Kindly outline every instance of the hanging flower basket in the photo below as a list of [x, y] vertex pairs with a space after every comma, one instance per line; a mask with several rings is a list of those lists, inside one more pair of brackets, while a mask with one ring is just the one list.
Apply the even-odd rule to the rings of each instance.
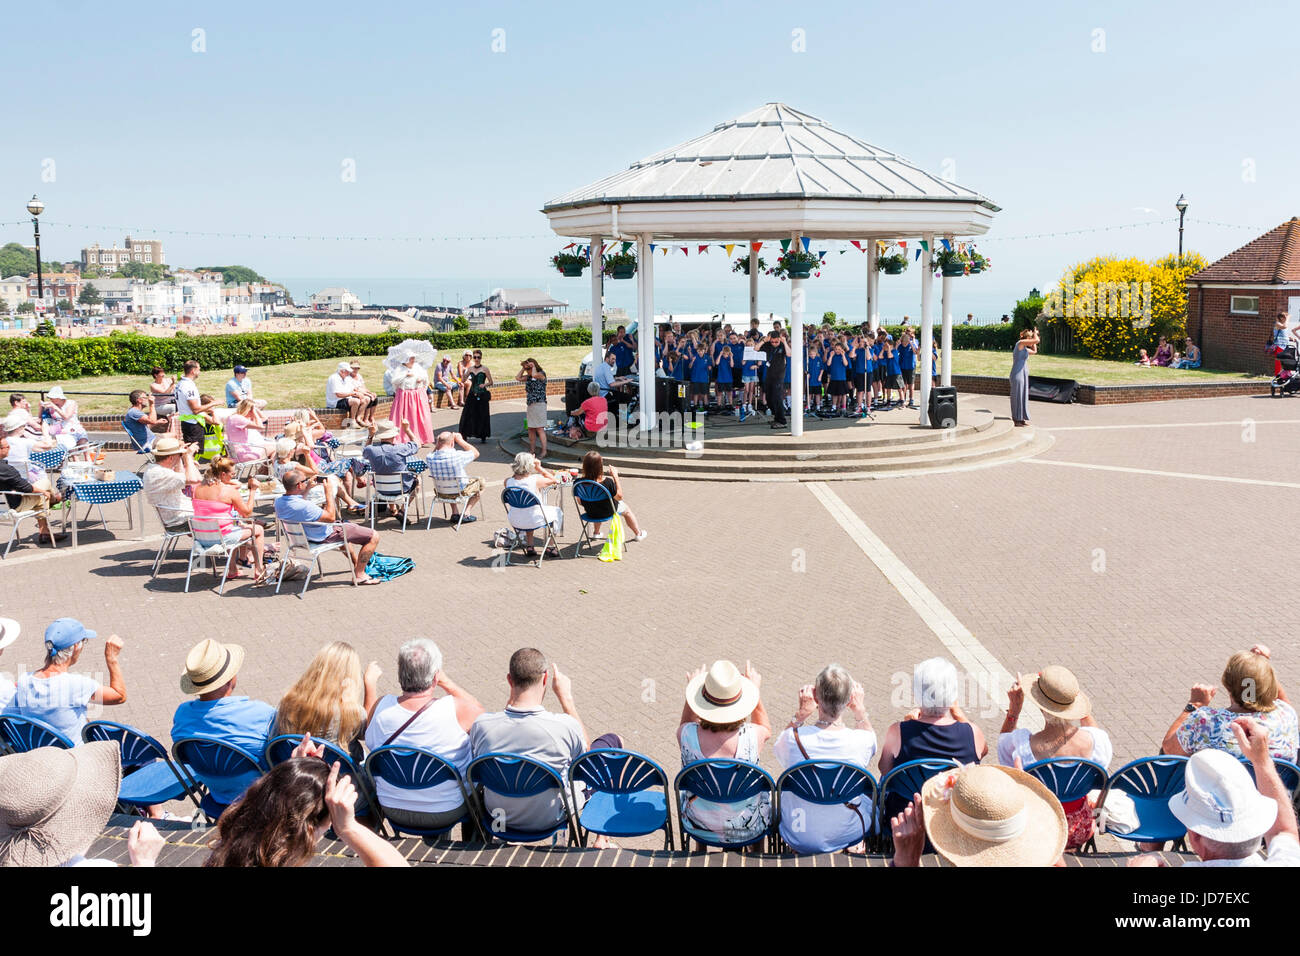
[[981, 254], [977, 252], [971, 252], [969, 255], [970, 262], [969, 269], [969, 274], [977, 274], [991, 269], [991, 264], [989, 260]]
[[818, 256], [800, 249], [792, 248], [779, 257], [770, 274], [779, 278], [804, 279], [809, 278], [815, 268], [819, 268], [821, 260]]
[[552, 265], [566, 277], [580, 277], [589, 264], [589, 260], [586, 256], [564, 253], [560, 253], [552, 257], [551, 261]]
[[908, 263], [905, 255], [900, 253], [890, 255], [882, 256], [877, 259], [877, 270], [890, 275], [897, 275], [901, 274], [906, 270]]
[[[750, 257], [747, 255], [734, 260], [733, 264], [732, 271], [740, 274], [749, 275], [749, 269]], [[757, 267], [760, 273], [766, 272], [768, 267], [765, 261], [761, 257], [757, 257]]]
[[603, 268], [603, 274], [612, 279], [630, 279], [635, 276], [637, 268], [636, 254], [629, 252], [624, 253], [616, 253], [605, 258]]
[[966, 254], [955, 250], [942, 250], [935, 257], [933, 265], [944, 277], [960, 277], [965, 275], [969, 264], [969, 259]]

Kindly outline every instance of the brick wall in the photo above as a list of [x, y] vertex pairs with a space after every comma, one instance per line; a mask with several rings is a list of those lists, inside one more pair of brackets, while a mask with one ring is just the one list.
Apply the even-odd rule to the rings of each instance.
[[[1300, 293], [1296, 288], [1258, 289], [1198, 288], [1193, 285], [1188, 290], [1188, 336], [1202, 348], [1202, 363], [1204, 367], [1272, 375], [1274, 365], [1273, 358], [1264, 352], [1264, 345], [1270, 338], [1277, 312], [1287, 310], [1289, 297]], [[1255, 316], [1231, 314], [1230, 299], [1234, 295], [1259, 297], [1259, 314]]]
[[[1268, 381], [1228, 381], [1223, 382], [1147, 384], [1103, 386], [1079, 384], [1075, 397], [1076, 403], [1092, 405], [1129, 403], [1258, 394], [1266, 394], [1270, 390]], [[1009, 379], [1000, 377], [952, 375], [952, 382], [959, 394], [1009, 395]]]

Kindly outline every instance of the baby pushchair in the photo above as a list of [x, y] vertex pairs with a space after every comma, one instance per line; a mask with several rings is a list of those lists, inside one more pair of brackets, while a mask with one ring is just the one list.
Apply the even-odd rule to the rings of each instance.
[[1294, 394], [1300, 391], [1300, 372], [1298, 368], [1300, 364], [1297, 357], [1297, 350], [1295, 346], [1289, 346], [1276, 356], [1281, 368], [1281, 373], [1270, 382], [1270, 395], [1274, 397]]

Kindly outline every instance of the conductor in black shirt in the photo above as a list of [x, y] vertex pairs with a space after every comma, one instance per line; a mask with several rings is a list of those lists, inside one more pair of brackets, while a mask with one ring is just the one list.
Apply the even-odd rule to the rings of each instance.
[[787, 427], [784, 402], [785, 396], [785, 372], [790, 352], [790, 346], [783, 330], [774, 329], [759, 348], [766, 356], [766, 376], [764, 382], [765, 400], [772, 418], [771, 428]]

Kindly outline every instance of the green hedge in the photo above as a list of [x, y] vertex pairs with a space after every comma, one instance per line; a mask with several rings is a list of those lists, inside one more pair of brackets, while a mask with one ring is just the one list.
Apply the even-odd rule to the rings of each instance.
[[392, 333], [362, 334], [341, 332], [251, 333], [229, 335], [157, 337], [121, 332], [102, 337], [80, 339], [0, 338], [0, 383], [18, 381], [57, 381], [87, 376], [120, 374], [146, 374], [155, 364], [176, 373], [188, 359], [196, 359], [205, 367], [218, 369], [240, 364], [254, 367], [366, 355], [384, 355], [390, 347], [408, 338], [428, 339], [439, 350], [458, 352], [466, 348], [536, 348], [589, 345], [589, 330], [578, 329], [561, 331], [529, 330], [516, 332], [478, 331], [419, 334]]

